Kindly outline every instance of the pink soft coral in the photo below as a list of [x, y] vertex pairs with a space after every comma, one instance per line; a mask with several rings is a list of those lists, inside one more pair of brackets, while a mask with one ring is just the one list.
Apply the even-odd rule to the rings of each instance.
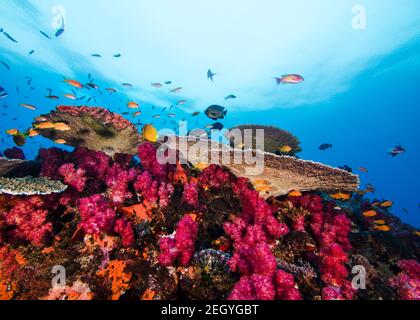
[[101, 195], [94, 195], [89, 197], [80, 199], [78, 207], [81, 217], [81, 221], [78, 226], [88, 234], [98, 234], [102, 232], [108, 233], [113, 229], [116, 218], [116, 214], [114, 210], [110, 208], [108, 203], [106, 199]]
[[196, 221], [194, 221], [190, 215], [185, 215], [178, 224], [176, 229], [175, 238], [168, 237], [162, 238], [160, 242], [160, 251], [159, 260], [162, 265], [169, 266], [173, 265], [177, 259], [182, 266], [187, 266], [189, 263], [194, 253], [195, 247], [195, 242], [197, 238], [198, 232], [198, 225]]
[[392, 287], [396, 290], [399, 298], [405, 300], [420, 300], [420, 264], [415, 260], [400, 260], [397, 264], [402, 271], [399, 275], [390, 279], [389, 282]]
[[13, 207], [6, 216], [6, 225], [15, 227], [10, 232], [10, 236], [13, 238], [25, 240], [29, 241], [35, 246], [41, 247], [46, 244], [48, 237], [52, 231], [52, 223], [47, 222], [48, 211], [44, 207], [44, 202], [41, 197], [36, 196], [30, 197], [18, 199]]
[[76, 169], [74, 164], [70, 163], [66, 163], [59, 167], [58, 171], [64, 178], [64, 182], [68, 185], [72, 187], [79, 192], [83, 191], [85, 187], [87, 178], [85, 176], [85, 170], [81, 169]]

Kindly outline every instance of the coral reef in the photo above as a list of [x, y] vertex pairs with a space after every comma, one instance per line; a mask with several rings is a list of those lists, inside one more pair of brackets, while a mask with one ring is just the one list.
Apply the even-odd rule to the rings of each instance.
[[[182, 299], [279, 299], [284, 300], [359, 299], [368, 300], [419, 299], [419, 262], [420, 250], [419, 231], [402, 223], [390, 213], [390, 208], [351, 193], [357, 189], [357, 177], [344, 171], [290, 157], [265, 154], [266, 166], [262, 177], [273, 185], [278, 185], [274, 194], [268, 198], [255, 187], [255, 178], [232, 166], [209, 165], [203, 170], [184, 164], [162, 165], [157, 162], [155, 145], [143, 142], [136, 150], [139, 161], [131, 153], [108, 155], [101, 151], [79, 147], [72, 151], [57, 149], [40, 149], [36, 162], [40, 164], [35, 178], [25, 178], [18, 183], [20, 189], [28, 189], [35, 179], [65, 187], [62, 192], [43, 195], [0, 195], [0, 299], [135, 300]], [[51, 269], [57, 265], [65, 267], [68, 278], [65, 286], [51, 286]], [[366, 270], [365, 288], [354, 287], [354, 266], [362, 267]], [[1, 158], [5, 168], [12, 168], [27, 162]], [[349, 192], [348, 199], [335, 199], [330, 191]], [[65, 114], [81, 115], [78, 110], [64, 109]], [[109, 125], [115, 120], [106, 116], [102, 123]], [[1, 178], [0, 182], [16, 182], [15, 178]], [[378, 219], [389, 228], [377, 229]], [[99, 113], [88, 116], [97, 119]]]
[[[239, 129], [242, 133], [242, 143], [245, 143], [246, 139], [244, 137], [247, 129], [252, 135], [252, 148], [255, 149], [256, 147], [256, 130], [264, 130], [264, 149], [263, 151], [281, 155], [282, 154], [293, 156], [302, 151], [300, 145], [300, 141], [291, 133], [285, 130], [275, 127], [271, 126], [253, 125], [240, 125], [230, 129], [231, 130]], [[233, 137], [230, 137], [230, 143], [233, 148], [237, 148], [238, 144]], [[290, 151], [282, 151], [282, 147], [290, 147]]]
[[[137, 146], [141, 138], [137, 130], [136, 126], [121, 116], [104, 108], [94, 107], [89, 107], [59, 106], [55, 110], [48, 114], [42, 116], [44, 120], [53, 123], [64, 123], [71, 129], [64, 131], [55, 130], [55, 127], [44, 129], [38, 129], [41, 135], [54, 141], [59, 139], [63, 139], [67, 145], [75, 147], [84, 147], [92, 150], [101, 151], [111, 156], [117, 153], [122, 153], [134, 155], [137, 151]], [[34, 123], [35, 128], [41, 124], [39, 121]]]
[[40, 177], [36, 178], [32, 177], [18, 178], [8, 178], [0, 177], [0, 194], [19, 195], [24, 195], [28, 196], [33, 195], [48, 195], [54, 193], [61, 193], [66, 190], [67, 186], [61, 182], [52, 180], [48, 178]]

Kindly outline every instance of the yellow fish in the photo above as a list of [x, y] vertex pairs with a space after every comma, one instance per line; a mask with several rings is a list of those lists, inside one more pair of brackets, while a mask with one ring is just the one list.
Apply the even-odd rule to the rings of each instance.
[[58, 139], [54, 141], [55, 143], [60, 144], [66, 144], [66, 141], [63, 139]]
[[265, 185], [269, 184], [269, 182], [265, 180], [261, 179], [258, 179], [254, 181], [254, 185]]
[[387, 232], [391, 230], [391, 228], [390, 227], [386, 225], [381, 225], [383, 226], [376, 226], [373, 228], [380, 231], [384, 231]]
[[127, 108], [135, 109], [139, 108], [139, 104], [135, 102], [128, 102], [127, 106], [129, 107]]
[[413, 232], [414, 235], [416, 235], [420, 237], [420, 232], [418, 231]]
[[149, 124], [147, 124], [143, 127], [142, 132], [143, 138], [150, 142], [156, 142], [158, 139], [158, 132], [156, 128]]
[[39, 124], [36, 124], [34, 127], [38, 129], [52, 129], [56, 126], [51, 122], [47, 121], [48, 122], [43, 122]]
[[383, 202], [382, 202], [380, 206], [383, 207], [387, 208], [392, 206], [393, 204], [393, 202], [391, 201], [385, 201]]
[[339, 192], [339, 193], [334, 194], [330, 195], [333, 198], [339, 200], [349, 200], [350, 198], [350, 194], [347, 194]]
[[28, 134], [29, 137], [34, 137], [39, 135], [39, 132], [33, 129], [29, 129]]
[[31, 110], [35, 110], [38, 109], [34, 106], [29, 104], [22, 103], [24, 104], [20, 104], [20, 106], [24, 107]]
[[67, 131], [71, 130], [71, 127], [64, 123], [60, 122], [59, 123], [55, 123], [54, 125], [54, 129], [58, 131]]
[[201, 171], [207, 168], [208, 166], [209, 168], [209, 164], [202, 162], [197, 163], [195, 166], [194, 164], [194, 168], [195, 168]]
[[298, 197], [302, 196], [302, 193], [300, 191], [294, 190], [290, 192], [289, 192], [288, 196], [291, 197]]
[[264, 185], [260, 185], [262, 186], [257, 186], [255, 189], [256, 191], [261, 192], [267, 192], [271, 190], [271, 187]]
[[289, 153], [294, 149], [292, 148], [288, 145], [284, 145], [286, 146], [283, 146], [277, 149], [281, 152], [284, 153]]
[[377, 215], [377, 212], [373, 210], [368, 210], [370, 211], [367, 211], [363, 213], [363, 216], [368, 217], [373, 217]]
[[374, 223], [380, 225], [385, 225], [386, 223], [386, 221], [384, 220], [375, 220]]
[[10, 129], [5, 132], [9, 135], [11, 135], [13, 136], [19, 133], [19, 130], [15, 129]]

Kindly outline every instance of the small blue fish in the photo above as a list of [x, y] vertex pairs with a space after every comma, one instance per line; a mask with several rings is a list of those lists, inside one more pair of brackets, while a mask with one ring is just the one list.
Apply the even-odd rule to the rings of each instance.
[[10, 69], [9, 65], [2, 61], [0, 61], [0, 62], [6, 69], [10, 70]]
[[95, 53], [90, 55], [93, 57], [101, 58], [102, 56], [102, 55]]
[[51, 40], [51, 37], [49, 35], [42, 31], [39, 31], [43, 36], [50, 40]]
[[55, 37], [58, 37], [63, 34], [65, 30], [64, 20], [62, 17], [61, 22], [61, 26], [60, 28], [56, 30]]
[[15, 43], [18, 43], [18, 41], [14, 39], [11, 35], [1, 29], [3, 34], [10, 40]]
[[225, 100], [235, 99], [238, 98], [234, 95], [233, 94], [229, 95], [226, 97], [225, 96]]
[[115, 54], [114, 57], [117, 58], [121, 57], [121, 54]]
[[27, 54], [29, 55], [31, 55], [36, 51], [32, 50]]
[[216, 73], [214, 73], [209, 69], [207, 73], [207, 78], [211, 80], [212, 81], [214, 81], [214, 76], [218, 74]]

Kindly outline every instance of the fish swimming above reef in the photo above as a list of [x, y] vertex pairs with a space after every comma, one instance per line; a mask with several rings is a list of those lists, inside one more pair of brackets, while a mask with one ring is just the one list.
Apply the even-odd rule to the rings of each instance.
[[216, 130], [223, 130], [224, 126], [222, 123], [218, 122], [214, 123], [212, 126], [211, 124], [211, 129]]
[[217, 73], [213, 73], [210, 68], [207, 73], [207, 79], [212, 80], [210, 81], [214, 81], [214, 76], [218, 74]]
[[164, 86], [160, 83], [159, 83], [155, 82], [157, 83], [151, 83], [151, 86], [157, 88], [161, 88]]
[[83, 88], [83, 84], [82, 84], [78, 81], [71, 79], [65, 79], [64, 82], [65, 82], [72, 86], [80, 89]]
[[284, 84], [282, 85], [289, 84], [298, 84], [303, 82], [304, 80], [305, 79], [301, 76], [297, 74], [288, 74], [284, 75], [280, 76], [282, 77], [277, 77], [273, 78], [276, 80], [277, 85]]
[[49, 35], [42, 31], [39, 31], [44, 37], [50, 40], [51, 40], [51, 37]]
[[56, 30], [55, 37], [58, 37], [64, 33], [65, 29], [64, 18], [62, 18], [61, 21], [61, 26]]
[[213, 120], [223, 119], [227, 114], [227, 110], [223, 107], [219, 105], [210, 105], [205, 111], [206, 116]]
[[10, 70], [10, 66], [6, 63], [4, 61], [0, 61], [0, 65], [1, 64], [8, 70]]
[[328, 143], [323, 143], [325, 144], [321, 144], [319, 147], [319, 151], [320, 150], [324, 151], [333, 147], [333, 145]]
[[389, 154], [393, 157], [395, 157], [402, 154], [406, 152], [406, 149], [404, 148], [400, 145], [398, 145], [391, 149], [388, 153]]
[[100, 58], [102, 57], [102, 55], [95, 53], [90, 55], [93, 57]]
[[171, 89], [170, 92], [173, 93], [178, 93], [182, 91], [184, 89], [181, 87], [176, 87], [178, 88]]
[[6, 32], [5, 32], [3, 28], [0, 28], [0, 32], [4, 34], [6, 38], [8, 38], [10, 40], [15, 43], [18, 43], [18, 41], [11, 36], [11, 35]]
[[228, 95], [228, 96], [224, 98], [225, 100], [236, 99], [237, 98], [236, 95], [230, 94], [232, 95]]
[[157, 141], [158, 139], [158, 133], [157, 129], [150, 124], [147, 124], [143, 127], [142, 132], [143, 138], [148, 141], [153, 143]]
[[116, 58], [120, 58], [121, 56], [121, 54], [114, 54], [113, 57]]

